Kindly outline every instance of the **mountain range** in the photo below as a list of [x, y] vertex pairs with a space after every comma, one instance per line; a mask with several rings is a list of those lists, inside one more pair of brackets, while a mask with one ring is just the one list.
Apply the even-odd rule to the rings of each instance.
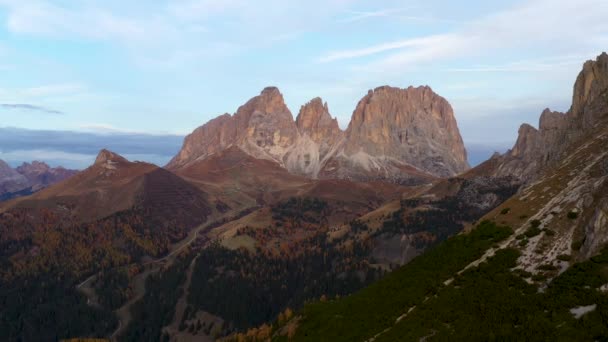
[[180, 151], [165, 167], [129, 161], [113, 151], [101, 150], [92, 166], [77, 173], [37, 162], [13, 169], [0, 162], [0, 188], [8, 197], [29, 194], [0, 203], [0, 339], [9, 341], [96, 337], [128, 341], [138, 340], [205, 341], [218, 339], [242, 341], [291, 340], [339, 341], [448, 340], [532, 340], [557, 339], [600, 340], [608, 336], [606, 310], [608, 216], [608, 57], [605, 53], [585, 63], [574, 85], [572, 107], [565, 113], [543, 110], [537, 128], [523, 123], [513, 148], [471, 168], [450, 103], [427, 86], [401, 89], [387, 86], [371, 89], [358, 103], [346, 130], [341, 130], [327, 103], [318, 97], [303, 105], [295, 120], [278, 89], [270, 86], [230, 114], [224, 114], [195, 129], [185, 140]]
[[0, 201], [11, 199], [11, 198], [30, 194], [55, 183], [60, 182], [74, 175], [78, 171], [63, 168], [63, 167], [52, 168], [44, 162], [34, 161], [31, 163], [24, 163], [20, 166], [14, 169], [9, 166], [6, 162], [0, 160]]

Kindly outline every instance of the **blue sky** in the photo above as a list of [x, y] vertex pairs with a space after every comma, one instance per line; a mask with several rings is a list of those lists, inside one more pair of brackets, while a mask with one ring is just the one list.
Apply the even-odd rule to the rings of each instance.
[[[94, 146], [103, 145], [103, 139], [117, 134], [152, 135], [174, 142], [173, 136], [186, 134], [218, 114], [231, 113], [267, 85], [278, 85], [295, 117], [300, 106], [317, 95], [327, 101], [331, 112], [345, 129], [357, 101], [371, 88], [386, 84], [402, 87], [428, 85], [452, 103], [464, 140], [470, 150], [503, 149], [512, 145], [521, 122], [535, 123], [544, 107], [565, 111], [570, 105], [573, 82], [583, 62], [608, 49], [608, 0], [433, 1], [279, 0], [180, 0], [158, 1], [78, 0], [0, 0], [0, 127], [83, 132], [100, 137]], [[14, 164], [29, 158], [49, 159], [45, 145], [29, 153], [0, 146], [0, 157]], [[75, 154], [69, 163], [76, 167], [85, 166], [93, 156]], [[152, 160], [161, 163], [170, 157], [168, 153]], [[66, 156], [73, 152], [65, 147]]]

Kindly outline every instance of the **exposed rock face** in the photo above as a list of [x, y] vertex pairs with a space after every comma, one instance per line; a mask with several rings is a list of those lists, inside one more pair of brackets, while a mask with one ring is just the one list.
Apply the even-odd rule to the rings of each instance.
[[260, 95], [253, 98], [239, 108], [233, 116], [226, 114], [210, 121], [186, 137], [182, 150], [171, 161], [166, 167], [171, 168], [177, 168], [182, 167], [197, 159], [203, 159], [225, 149], [230, 146], [235, 145], [256, 158], [273, 160], [284, 166], [283, 157], [287, 151], [295, 142], [298, 136], [298, 132], [291, 113], [285, 104], [282, 95], [276, 87], [268, 87], [263, 90]]
[[327, 103], [323, 103], [322, 98], [316, 98], [302, 106], [296, 120], [296, 124], [299, 134], [297, 142], [289, 152], [286, 159], [286, 167], [290, 172], [317, 178], [321, 169], [326, 162], [328, 158], [334, 154], [337, 146], [343, 138], [343, 133], [340, 129], [336, 118], [332, 118], [329, 112]]
[[256, 158], [275, 161], [290, 172], [314, 178], [344, 178], [358, 180], [369, 180], [382, 179], [400, 182], [404, 179], [429, 179], [433, 177], [445, 177], [457, 174], [468, 169], [465, 150], [450, 104], [427, 87], [402, 89], [387, 87], [381, 87], [371, 91], [359, 102], [347, 131], [341, 132], [336, 119], [331, 117], [327, 104], [317, 97], [302, 107], [295, 122], [278, 89], [270, 86], [238, 109], [234, 115], [226, 114], [210, 121], [186, 137], [182, 150], [166, 167], [173, 169], [178, 169], [234, 146]]
[[66, 169], [62, 167], [52, 168], [47, 163], [36, 161], [31, 162], [33, 163], [24, 163], [15, 170], [26, 177], [31, 187], [35, 191], [66, 179], [76, 174], [79, 171]]
[[337, 158], [348, 159], [353, 167], [369, 171], [377, 170], [389, 178], [396, 176], [401, 172], [395, 166], [401, 164], [410, 166], [434, 176], [445, 177], [456, 175], [468, 169], [466, 151], [454, 117], [452, 108], [446, 100], [436, 94], [428, 87], [423, 87], [402, 89], [385, 86], [369, 92], [359, 103], [354, 112], [346, 134], [346, 141]]
[[30, 194], [55, 183], [62, 181], [72, 176], [78, 172], [74, 170], [69, 170], [62, 167], [52, 168], [45, 163], [37, 161], [31, 163], [25, 163], [14, 169], [0, 159], [0, 200], [5, 200]]
[[319, 144], [333, 145], [341, 137], [342, 133], [340, 129], [336, 118], [332, 118], [329, 112], [327, 103], [323, 103], [322, 98], [315, 98], [303, 106], [301, 108], [296, 120], [296, 125], [300, 133], [304, 135], [308, 135], [313, 141]]
[[4, 161], [0, 160], [0, 194], [8, 192], [15, 192], [23, 189], [28, 187], [29, 185], [27, 178], [22, 175], [12, 168]]
[[98, 154], [94, 163], [94, 165], [104, 164], [117, 163], [129, 163], [129, 161], [123, 157], [111, 151], [104, 149], [102, 149]]
[[572, 106], [567, 113], [554, 112], [548, 109], [544, 110], [540, 117], [538, 130], [527, 124], [521, 126], [518, 139], [513, 148], [501, 157], [501, 164], [497, 171], [498, 176], [514, 175], [525, 181], [531, 181], [549, 167], [561, 160], [566, 149], [574, 143], [582, 138], [608, 116], [608, 55], [604, 52], [594, 61], [587, 61], [578, 77], [574, 86]]

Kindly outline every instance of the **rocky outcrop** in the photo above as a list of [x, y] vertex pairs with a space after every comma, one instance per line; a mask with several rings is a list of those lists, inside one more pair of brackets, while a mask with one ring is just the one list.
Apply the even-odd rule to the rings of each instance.
[[226, 114], [212, 120], [197, 129], [185, 139], [183, 146], [178, 155], [171, 160], [167, 167], [173, 169], [183, 167], [198, 159], [203, 159], [229, 147], [235, 145], [256, 158], [273, 160], [283, 165], [283, 157], [287, 151], [295, 142], [298, 136], [298, 132], [291, 113], [285, 104], [282, 95], [276, 87], [268, 87], [263, 90], [260, 95], [253, 98], [244, 105], [240, 107], [234, 115]]
[[303, 106], [301, 108], [296, 120], [296, 125], [299, 131], [303, 135], [308, 135], [312, 140], [318, 144], [323, 144], [332, 145], [341, 137], [342, 133], [340, 129], [336, 118], [332, 118], [329, 112], [328, 106], [326, 102], [324, 104], [321, 98], [315, 98]]
[[79, 171], [67, 169], [60, 166], [52, 169], [48, 164], [38, 161], [34, 161], [31, 163], [24, 163], [15, 170], [26, 177], [33, 191], [39, 190], [48, 186], [64, 180], [76, 174]]
[[458, 174], [468, 169], [466, 150], [458, 129], [450, 104], [443, 98], [434, 93], [430, 87], [423, 87], [402, 89], [384, 86], [369, 92], [357, 105], [345, 135], [345, 142], [337, 155], [339, 168], [338, 173], [350, 174], [363, 171], [373, 174], [378, 174], [388, 178], [399, 177], [403, 172], [402, 167], [410, 167], [437, 177], [446, 177]]
[[12, 168], [4, 161], [0, 160], [0, 194], [20, 191], [30, 186], [27, 179], [22, 175]]
[[299, 133], [297, 141], [286, 157], [286, 166], [288, 170], [293, 173], [317, 178], [321, 169], [326, 162], [328, 158], [334, 154], [339, 143], [342, 141], [344, 134], [340, 129], [336, 118], [332, 118], [329, 112], [327, 103], [323, 103], [322, 98], [316, 98], [302, 106], [296, 120], [296, 125]]
[[274, 161], [292, 173], [315, 178], [341, 178], [357, 180], [389, 180], [399, 182], [410, 179], [427, 180], [434, 177], [447, 177], [460, 173], [468, 168], [465, 149], [450, 105], [445, 99], [437, 95], [428, 87], [402, 89], [389, 87], [381, 87], [371, 91], [362, 99], [354, 112], [348, 129], [344, 132], [340, 130], [337, 120], [330, 115], [327, 105], [319, 97], [302, 106], [295, 122], [278, 89], [270, 87], [240, 107], [234, 115], [225, 114], [210, 121], [185, 138], [183, 147], [176, 157], [166, 166], [171, 169], [179, 169], [233, 146], [237, 147], [255, 158]]
[[129, 161], [125, 158], [116, 153], [113, 152], [105, 149], [102, 149], [98, 154], [94, 163], [94, 165], [104, 164], [119, 163], [129, 163]]
[[498, 176], [515, 175], [525, 182], [531, 181], [537, 177], [543, 172], [561, 160], [569, 146], [585, 137], [587, 133], [608, 118], [608, 55], [604, 52], [594, 61], [587, 61], [574, 84], [572, 106], [567, 113], [555, 112], [545, 108], [540, 117], [538, 130], [527, 124], [523, 124], [520, 129], [518, 138], [513, 148], [501, 157], [501, 164], [496, 171]]
[[5, 200], [17, 197], [28, 195], [41, 189], [66, 179], [77, 173], [75, 170], [69, 170], [62, 167], [52, 168], [44, 162], [34, 161], [31, 163], [25, 163], [14, 169], [0, 159], [0, 200]]

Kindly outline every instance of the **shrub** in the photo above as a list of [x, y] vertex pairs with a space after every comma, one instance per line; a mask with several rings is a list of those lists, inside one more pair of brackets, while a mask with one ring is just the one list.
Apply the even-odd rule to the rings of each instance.
[[557, 259], [561, 261], [570, 261], [572, 258], [572, 256], [567, 254], [562, 254], [557, 256]]
[[538, 273], [540, 274], [533, 275], [531, 279], [537, 282], [546, 280], [548, 277], [547, 275], [543, 273]]
[[530, 272], [528, 272], [522, 269], [519, 269], [515, 270], [516, 275], [517, 274], [521, 277], [526, 279], [531, 277], [532, 275], [532, 273]]
[[571, 245], [572, 249], [576, 251], [580, 250], [583, 244], [583, 240], [576, 240], [578, 241], [573, 241]]
[[557, 270], [557, 267], [551, 264], [545, 264], [538, 266], [537, 269], [547, 271], [553, 271]]
[[537, 219], [530, 221], [530, 225], [532, 228], [536, 228], [540, 227], [541, 223], [541, 221]]
[[500, 213], [502, 214], [500, 215], [505, 215], [509, 213], [511, 209], [509, 208], [505, 208], [503, 209], [502, 209]]
[[577, 219], [579, 214], [577, 213], [579, 212], [572, 211], [568, 212], [567, 217], [567, 218], [573, 220]]
[[535, 236], [539, 235], [542, 231], [537, 227], [532, 226], [524, 233], [526, 237], [530, 238]]
[[548, 236], [553, 236], [555, 235], [555, 231], [548, 229], [544, 229], [545, 234]]

